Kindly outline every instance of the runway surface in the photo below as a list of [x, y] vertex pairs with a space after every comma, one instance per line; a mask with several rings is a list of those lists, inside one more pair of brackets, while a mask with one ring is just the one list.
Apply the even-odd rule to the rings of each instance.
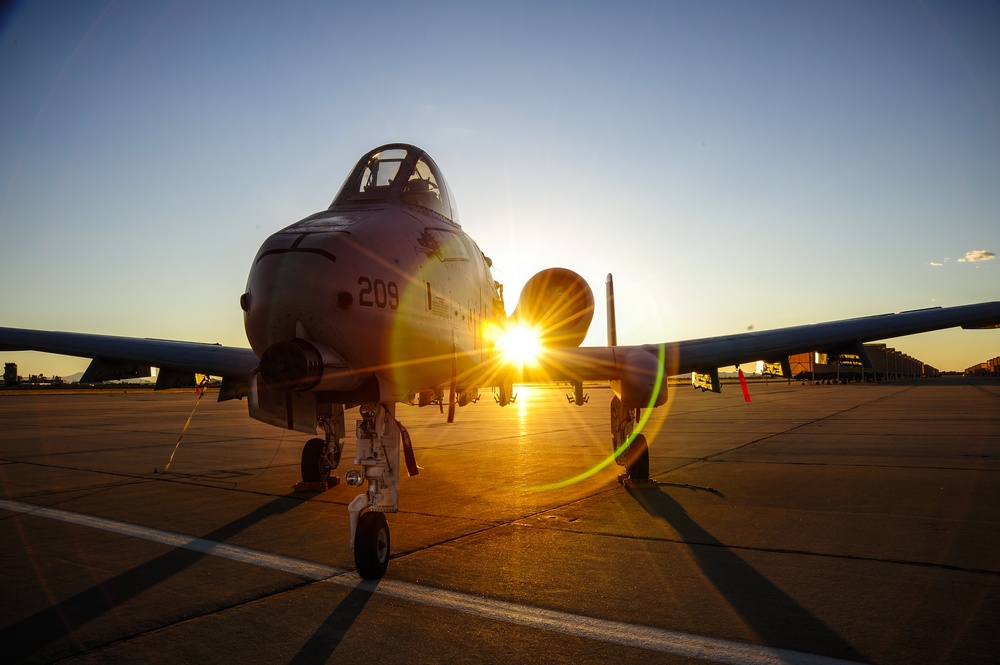
[[[303, 436], [250, 420], [244, 402], [200, 403], [169, 472], [160, 474], [197, 399], [192, 393], [0, 394], [0, 659], [4, 662], [229, 662], [320, 663], [639, 662], [826, 663], [833, 659], [877, 663], [996, 662], [1000, 644], [1000, 384], [943, 379], [903, 384], [828, 386], [775, 383], [751, 386], [752, 402], [746, 405], [736, 385], [715, 396], [679, 387], [647, 424], [656, 488], [627, 491], [615, 482], [619, 468], [612, 464], [586, 475], [609, 455], [608, 388], [592, 387], [585, 407], [568, 404], [563, 389], [520, 387], [517, 403], [500, 409], [487, 393], [449, 425], [437, 408], [400, 407], [397, 414], [412, 436], [421, 474], [401, 481], [400, 513], [390, 516], [393, 556], [385, 580], [362, 584], [354, 573], [346, 506], [359, 490], [342, 485], [320, 494], [295, 494]], [[354, 442], [350, 436], [340, 473], [352, 466]]]

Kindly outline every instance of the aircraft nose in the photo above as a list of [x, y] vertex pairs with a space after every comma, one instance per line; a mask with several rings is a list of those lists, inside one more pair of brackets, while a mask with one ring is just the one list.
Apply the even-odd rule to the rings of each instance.
[[251, 268], [246, 289], [240, 300], [248, 340], [258, 356], [277, 343], [302, 338], [317, 340], [331, 344], [338, 336], [337, 295], [345, 290], [340, 282], [336, 256], [331, 250], [330, 243], [300, 235], [279, 233], [268, 239], [261, 248]]

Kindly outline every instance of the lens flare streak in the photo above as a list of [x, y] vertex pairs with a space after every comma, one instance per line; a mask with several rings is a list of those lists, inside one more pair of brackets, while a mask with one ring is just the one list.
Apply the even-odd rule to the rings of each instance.
[[529, 491], [546, 491], [563, 488], [582, 481], [594, 475], [611, 464], [626, 451], [636, 437], [640, 434], [650, 418], [664, 383], [666, 350], [664, 345], [660, 344], [658, 350], [658, 365], [654, 388], [649, 401], [633, 431], [621, 445], [609, 456], [599, 462], [589, 469], [568, 479], [545, 485], [529, 487]]

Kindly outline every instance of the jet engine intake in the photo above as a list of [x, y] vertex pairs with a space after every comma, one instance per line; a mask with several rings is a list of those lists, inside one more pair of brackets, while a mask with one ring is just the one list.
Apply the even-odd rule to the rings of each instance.
[[562, 268], [549, 268], [538, 273], [528, 280], [521, 292], [512, 318], [520, 324], [536, 330], [540, 343], [545, 346], [577, 347], [583, 342], [593, 318], [595, 304], [592, 290], [584, 279], [573, 271]]
[[297, 338], [289, 341], [275, 343], [266, 349], [260, 358], [259, 371], [266, 384], [273, 389], [288, 392], [300, 392], [320, 390], [344, 391], [354, 388], [360, 382], [346, 362], [335, 352], [321, 344]]

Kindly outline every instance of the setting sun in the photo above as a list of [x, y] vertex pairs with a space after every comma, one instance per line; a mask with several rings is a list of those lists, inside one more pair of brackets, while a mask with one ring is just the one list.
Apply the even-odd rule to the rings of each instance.
[[498, 340], [497, 346], [506, 359], [510, 362], [520, 364], [530, 364], [535, 362], [542, 349], [539, 332], [535, 329], [519, 325], [515, 325], [508, 329]]

